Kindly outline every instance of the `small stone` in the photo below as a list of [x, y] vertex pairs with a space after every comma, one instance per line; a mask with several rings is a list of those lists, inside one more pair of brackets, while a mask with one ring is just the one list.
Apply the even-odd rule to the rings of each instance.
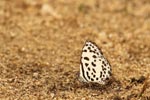
[[55, 17], [56, 18], [60, 18], [61, 17], [51, 6], [47, 4], [43, 4], [41, 8], [41, 13], [44, 15], [51, 15]]
[[53, 93], [50, 94], [52, 98], [56, 95]]
[[39, 75], [36, 71], [34, 74], [33, 72], [33, 77], [37, 78]]

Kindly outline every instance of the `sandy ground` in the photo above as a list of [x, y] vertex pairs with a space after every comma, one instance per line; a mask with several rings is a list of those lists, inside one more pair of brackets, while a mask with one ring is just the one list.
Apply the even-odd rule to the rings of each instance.
[[[150, 73], [150, 0], [85, 0], [63, 0], [0, 0], [0, 99], [3, 100], [150, 100], [150, 77], [148, 77], [148, 73]], [[104, 54], [111, 64], [114, 80], [111, 80], [109, 84], [103, 86], [95, 85], [90, 85], [84, 84], [78, 81], [78, 76], [81, 52], [83, 46], [86, 40], [90, 40], [96, 43], [100, 47]]]

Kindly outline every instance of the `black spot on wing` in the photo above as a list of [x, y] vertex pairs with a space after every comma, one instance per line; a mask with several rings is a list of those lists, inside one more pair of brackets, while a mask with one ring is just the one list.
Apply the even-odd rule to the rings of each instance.
[[87, 63], [85, 63], [86, 68], [89, 64]]
[[109, 80], [109, 77], [107, 77], [106, 80]]
[[108, 74], [111, 76], [112, 75], [110, 71], [108, 71]]
[[102, 69], [105, 71], [106, 71], [106, 68]]
[[93, 77], [92, 79], [91, 77], [91, 81], [94, 81]]
[[96, 73], [95, 69], [94, 68], [92, 69], [94, 73]]
[[97, 75], [93, 75], [94, 79], [96, 76]]
[[95, 65], [93, 61], [92, 63], [91, 63], [93, 67], [96, 67], [96, 63]]
[[84, 57], [85, 60], [89, 61], [89, 58], [88, 57]]
[[83, 50], [83, 52], [87, 52], [87, 50]]
[[87, 77], [89, 75], [88, 71], [87, 73], [86, 71]]
[[105, 61], [102, 61], [102, 63], [105, 67], [106, 65]]
[[89, 52], [93, 52], [91, 49]]
[[105, 77], [104, 73], [102, 76]]
[[104, 69], [104, 74], [106, 74], [106, 71]]
[[89, 73], [87, 72], [86, 73], [89, 80], [90, 78]]
[[97, 58], [96, 55], [91, 56], [94, 58]]
[[90, 71], [90, 68], [88, 66], [88, 71]]
[[107, 70], [106, 69], [103, 65], [101, 66], [103, 71]]
[[99, 55], [98, 51], [96, 54]]
[[104, 68], [103, 64], [102, 67], [101, 65], [102, 69]]
[[102, 76], [102, 71], [100, 71], [100, 79]]
[[104, 66], [106, 66], [106, 63], [104, 63]]
[[103, 62], [102, 60], [102, 64], [105, 64], [104, 60]]
[[91, 50], [91, 47], [88, 47], [89, 50]]

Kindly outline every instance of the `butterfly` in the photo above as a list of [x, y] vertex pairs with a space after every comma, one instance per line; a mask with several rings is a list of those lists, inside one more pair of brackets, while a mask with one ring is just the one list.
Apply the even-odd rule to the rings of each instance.
[[91, 82], [101, 84], [106, 84], [106, 82], [110, 79], [111, 75], [111, 66], [108, 61], [104, 56], [102, 52], [99, 48], [95, 43], [90, 41], [86, 41], [86, 42], [82, 50], [82, 53], [80, 63], [80, 70], [79, 79], [80, 81], [89, 83]]

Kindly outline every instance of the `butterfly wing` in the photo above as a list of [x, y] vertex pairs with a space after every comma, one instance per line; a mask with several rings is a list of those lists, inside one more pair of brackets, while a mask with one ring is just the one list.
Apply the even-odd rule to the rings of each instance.
[[111, 75], [111, 69], [110, 65], [106, 59], [104, 57], [101, 51], [95, 43], [88, 41], [87, 41], [84, 46], [82, 50], [81, 60], [80, 69], [80, 80], [84, 82], [93, 82], [101, 84], [105, 84], [105, 81], [109, 79]]

